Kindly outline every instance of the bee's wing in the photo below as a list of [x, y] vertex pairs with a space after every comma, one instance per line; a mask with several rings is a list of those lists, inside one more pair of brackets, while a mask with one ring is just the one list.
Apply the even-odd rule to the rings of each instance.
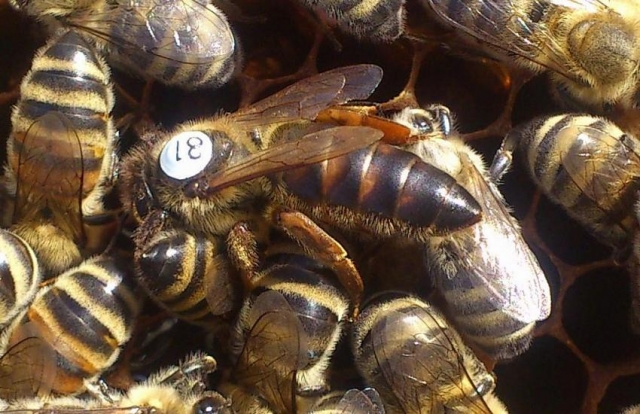
[[102, 13], [80, 14], [70, 21], [76, 27], [110, 43], [121, 56], [128, 57], [149, 54], [177, 63], [173, 66], [179, 68], [180, 64], [199, 64], [208, 65], [217, 60], [226, 58], [234, 52], [235, 42], [232, 32], [223, 14], [206, 0], [115, 0], [108, 3], [109, 7]]
[[483, 209], [483, 220], [465, 231], [473, 232], [473, 237], [466, 238], [460, 243], [454, 244], [452, 253], [457, 255], [464, 265], [455, 278], [468, 278], [467, 282], [459, 280], [455, 282], [485, 289], [486, 299], [499, 310], [524, 323], [529, 323], [548, 318], [550, 311], [550, 292], [547, 280], [534, 255], [523, 238], [518, 225], [507, 209], [496, 187], [488, 184], [487, 180], [466, 155], [461, 154], [461, 159], [472, 171], [469, 191], [477, 197]]
[[24, 134], [13, 134], [14, 153], [17, 154], [17, 160], [9, 160], [15, 167], [17, 182], [17, 192], [13, 219], [14, 223], [24, 220], [43, 219], [54, 223], [77, 241], [83, 238], [82, 214], [83, 182], [84, 173], [82, 145], [71, 121], [62, 112], [50, 111], [33, 122]]
[[[608, 212], [611, 208], [611, 183], [626, 182], [637, 179], [640, 175], [640, 142], [632, 136], [616, 137], [607, 132], [607, 128], [600, 128], [596, 125], [569, 125], [564, 128], [575, 129], [569, 134], [561, 134], [575, 138], [567, 152], [560, 155], [562, 167], [569, 176], [571, 180], [584, 194], [588, 198], [596, 203], [603, 210]], [[558, 176], [562, 175], [564, 171], [560, 170]], [[635, 193], [628, 195], [635, 197]]]
[[306, 365], [306, 354], [302, 351], [308, 346], [302, 342], [306, 340], [300, 320], [282, 294], [276, 291], [266, 291], [257, 297], [250, 311], [249, 319], [252, 327], [247, 337], [241, 354], [236, 365], [234, 373], [238, 383], [256, 391], [278, 412], [295, 412], [296, 372]]
[[298, 140], [289, 141], [252, 154], [231, 165], [211, 176], [208, 181], [207, 191], [212, 194], [224, 188], [259, 177], [284, 171], [338, 157], [368, 146], [381, 139], [383, 135], [381, 131], [368, 127], [338, 126], [310, 133]]
[[338, 403], [335, 412], [343, 414], [351, 413], [354, 414], [384, 414], [385, 412], [383, 404], [377, 391], [373, 388], [368, 388], [362, 391], [355, 389], [351, 389], [346, 392], [343, 397]]
[[249, 132], [257, 128], [264, 127], [282, 122], [287, 122], [301, 119], [308, 120], [314, 120], [320, 111], [332, 105], [344, 103], [350, 100], [359, 100], [368, 98], [382, 79], [382, 69], [376, 65], [362, 64], [333, 69], [302, 80], [242, 110], [236, 112], [230, 116], [236, 127], [247, 130]]
[[[449, 360], [456, 357], [452, 344], [446, 343], [441, 346], [433, 346], [429, 344], [426, 337], [421, 337], [411, 341], [403, 341], [397, 330], [405, 326], [407, 316], [398, 312], [390, 312], [381, 317], [374, 326], [371, 333], [375, 357], [391, 390], [393, 391], [398, 402], [406, 412], [427, 413], [444, 413], [444, 408], [437, 400], [437, 396], [434, 392], [435, 381], [448, 381], [451, 377], [451, 373], [434, 372], [424, 364], [434, 360]], [[418, 324], [423, 332], [429, 332], [433, 323], [417, 318], [412, 322]]]
[[571, 13], [573, 9], [579, 12], [608, 13], [613, 12], [599, 0], [534, 0], [523, 5], [515, 0], [480, 0], [471, 2], [463, 0], [427, 0], [430, 7], [442, 20], [452, 27], [503, 51], [510, 55], [514, 54], [557, 72], [570, 79], [579, 80], [575, 74], [576, 70], [572, 63], [574, 61], [548, 28], [547, 13], [553, 13], [555, 8], [566, 9], [566, 13]]
[[[394, 392], [398, 401], [406, 412], [427, 413], [446, 413], [441, 401], [447, 398], [449, 393], [458, 394], [462, 392], [462, 381], [466, 380], [473, 384], [472, 378], [463, 365], [461, 352], [452, 338], [450, 328], [444, 326], [435, 318], [428, 313], [411, 311], [404, 313], [394, 311], [388, 313], [377, 322], [372, 330], [373, 349], [377, 360], [390, 387]], [[483, 403], [469, 398], [467, 408], [469, 413], [491, 413]], [[410, 330], [414, 334], [403, 341], [397, 330], [402, 327]]]
[[38, 330], [33, 323], [28, 322], [17, 327], [12, 335], [12, 344], [0, 358], [0, 399], [11, 400], [19, 398], [26, 398], [37, 397], [46, 399], [50, 394], [57, 374], [56, 355], [54, 351], [40, 335]]

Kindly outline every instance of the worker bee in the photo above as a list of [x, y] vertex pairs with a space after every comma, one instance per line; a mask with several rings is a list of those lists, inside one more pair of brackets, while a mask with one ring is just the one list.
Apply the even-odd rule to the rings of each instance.
[[479, 40], [505, 61], [512, 61], [519, 66], [536, 72], [549, 69], [554, 93], [570, 104], [586, 105], [589, 109], [602, 111], [612, 104], [620, 104], [629, 108], [635, 106], [638, 81], [638, 65], [640, 58], [639, 38], [637, 30], [638, 12], [635, 2], [625, 0], [605, 2], [597, 0], [574, 0], [570, 1], [540, 0], [517, 1], [513, 0], [423, 0], [442, 22], [458, 30], [460, 34]]
[[9, 400], [20, 397], [46, 396], [51, 393], [65, 395], [75, 394], [82, 391], [116, 360], [122, 347], [129, 340], [139, 309], [139, 301], [126, 284], [130, 276], [127, 264], [116, 258], [105, 254], [85, 261], [41, 286], [23, 318], [16, 319], [1, 335], [0, 344], [5, 353], [0, 360], [0, 397]]
[[[494, 358], [510, 358], [524, 351], [530, 343], [535, 322], [547, 318], [550, 312], [550, 293], [548, 283], [535, 257], [522, 237], [518, 223], [510, 214], [496, 185], [490, 180], [483, 160], [455, 134], [418, 140], [404, 148], [418, 155], [423, 160], [441, 169], [451, 175], [481, 203], [483, 216], [480, 222], [447, 235], [431, 237], [426, 244], [427, 265], [447, 303], [448, 310], [456, 326], [468, 342], [477, 346]], [[452, 123], [448, 109], [439, 105], [433, 105], [425, 110], [408, 108], [396, 115], [396, 121], [409, 127], [419, 136], [421, 132], [452, 131]], [[434, 122], [443, 126], [431, 126]]]
[[0, 328], [0, 332], [29, 306], [36, 294], [42, 277], [39, 265], [33, 250], [22, 238], [6, 230], [0, 229]]
[[144, 0], [132, 2], [127, 0], [54, 0], [45, 2], [36, 0], [9, 0], [13, 6], [55, 28], [62, 27], [78, 28], [107, 56], [110, 63], [142, 77], [156, 80], [162, 83], [190, 89], [221, 86], [231, 78], [239, 65], [240, 56], [234, 35], [223, 13], [206, 0]]
[[[264, 228], [264, 219], [271, 220], [273, 208], [280, 205], [306, 214], [315, 222], [330, 223], [339, 229], [391, 238], [401, 237], [422, 242], [432, 235], [450, 232], [477, 222], [480, 218], [480, 207], [473, 197], [449, 175], [430, 165], [422, 162], [414, 155], [383, 143], [372, 144], [383, 136], [382, 131], [362, 126], [338, 126], [311, 122], [323, 108], [352, 99], [365, 99], [381, 80], [382, 70], [375, 65], [357, 65], [332, 70], [299, 82], [270, 97], [234, 114], [188, 123], [177, 128], [174, 132], [145, 139], [124, 158], [121, 183], [123, 204], [142, 222], [137, 234], [155, 233], [171, 217], [180, 223], [186, 231], [218, 237], [233, 246], [236, 233], [230, 234], [232, 228], [240, 222], [258, 222], [257, 229]], [[354, 290], [349, 290], [356, 310], [359, 302]]]
[[426, 302], [403, 294], [387, 292], [374, 297], [364, 308], [353, 328], [351, 344], [356, 366], [368, 385], [373, 386], [380, 394], [387, 413], [451, 412], [478, 413], [507, 413], [506, 409], [494, 394], [495, 379], [463, 342], [460, 336], [448, 323], [442, 314]]
[[385, 412], [383, 404], [377, 391], [373, 388], [368, 388], [361, 391], [356, 389], [351, 389], [345, 392], [338, 391], [332, 392], [318, 399], [310, 409], [308, 413], [319, 414], [338, 414], [342, 413], [365, 414], [384, 414]]
[[7, 402], [0, 402], [0, 412], [43, 413], [67, 413], [96, 412], [148, 414], [155, 413], [159, 414], [230, 413], [234, 412], [229, 408], [230, 402], [215, 392], [206, 391], [206, 375], [214, 371], [218, 365], [213, 357], [198, 353], [189, 356], [177, 366], [164, 368], [150, 376], [146, 381], [134, 385], [125, 394], [110, 390], [93, 398], [57, 397], [46, 399], [20, 399]]
[[269, 247], [262, 269], [250, 268], [243, 269], [250, 292], [244, 303], [231, 339], [231, 355], [236, 364], [232, 376], [238, 384], [260, 395], [276, 412], [296, 412], [296, 395], [308, 396], [321, 394], [328, 390], [327, 371], [334, 350], [342, 334], [344, 325], [349, 315], [349, 300], [334, 280], [344, 280], [335, 274], [343, 269], [340, 265], [325, 259], [325, 243], [313, 244], [312, 239], [322, 240], [326, 236], [321, 229], [317, 228], [306, 237], [305, 253], [297, 246], [282, 242]]
[[403, 32], [405, 15], [404, 0], [376, 0], [356, 2], [352, 1], [332, 1], [326, 2], [314, 0], [300, 0], [303, 4], [310, 8], [320, 10], [336, 22], [340, 29], [362, 40], [378, 42], [390, 42], [401, 36]]
[[623, 410], [620, 414], [635, 414], [640, 413], [640, 405], [633, 405], [635, 406], [631, 406]]
[[211, 328], [218, 322], [217, 317], [228, 321], [237, 309], [237, 304], [241, 302], [237, 276], [227, 257], [224, 244], [218, 239], [208, 237], [202, 234], [190, 234], [177, 224], [168, 219], [164, 226], [155, 233], [137, 233], [135, 259], [137, 281], [160, 306], [187, 322]]
[[21, 82], [21, 97], [12, 113], [12, 131], [7, 143], [7, 161], [3, 186], [6, 203], [4, 225], [8, 226], [34, 249], [46, 276], [54, 276], [74, 265], [79, 264], [83, 256], [103, 251], [117, 227], [117, 211], [106, 206], [106, 195], [114, 186], [116, 137], [110, 114], [114, 102], [108, 67], [89, 44], [76, 31], [68, 31], [51, 40], [36, 53], [31, 70]]
[[508, 132], [491, 168], [491, 175], [498, 178], [510, 167], [513, 152], [518, 151], [524, 166], [540, 190], [552, 201], [562, 206], [569, 215], [588, 229], [601, 241], [615, 248], [617, 256], [621, 258], [627, 255], [638, 225], [634, 210], [640, 183], [640, 142], [633, 136], [624, 132], [611, 122], [603, 118], [578, 114], [566, 114], [536, 118]]

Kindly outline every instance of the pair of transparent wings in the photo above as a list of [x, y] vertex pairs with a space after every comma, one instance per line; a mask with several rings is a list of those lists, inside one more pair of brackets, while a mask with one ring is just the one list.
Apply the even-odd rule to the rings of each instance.
[[616, 13], [600, 0], [537, 0], [521, 2], [514, 0], [426, 0], [429, 6], [443, 22], [456, 29], [505, 52], [509, 55], [515, 55], [557, 72], [570, 79], [580, 81], [576, 76], [574, 59], [570, 56], [562, 39], [550, 28], [546, 19], [548, 14], [554, 13], [553, 18], [558, 20], [565, 19], [573, 13], [587, 13], [604, 18], [607, 14]]

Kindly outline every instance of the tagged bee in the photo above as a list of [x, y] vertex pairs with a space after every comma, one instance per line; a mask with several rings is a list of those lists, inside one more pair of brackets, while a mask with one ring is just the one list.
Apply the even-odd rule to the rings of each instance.
[[506, 408], [494, 394], [495, 378], [486, 369], [439, 312], [429, 304], [413, 297], [388, 292], [379, 295], [366, 305], [353, 328], [351, 344], [356, 366], [368, 385], [373, 386], [380, 394], [387, 413], [402, 413], [445, 412], [497, 414], [507, 412]]
[[548, 68], [554, 91], [561, 99], [570, 104], [602, 111], [612, 104], [619, 104], [629, 108], [634, 107], [637, 101], [638, 75], [638, 66], [640, 58], [640, 46], [637, 24], [639, 18], [637, 5], [634, 1], [620, 0], [605, 2], [597, 0], [471, 0], [423, 0], [442, 22], [454, 28], [464, 35], [479, 40], [506, 61], [511, 61], [524, 68], [538, 72]]
[[23, 314], [26, 308], [30, 305], [38, 290], [42, 276], [39, 264], [34, 251], [22, 238], [4, 229], [0, 229], [0, 332], [16, 318]]
[[[452, 131], [452, 121], [448, 109], [439, 105], [434, 105], [426, 109], [407, 108], [395, 116], [395, 120], [413, 130], [415, 135], [432, 134], [426, 138], [404, 147], [424, 160], [450, 174], [481, 203], [483, 216], [480, 222], [442, 237], [434, 236], [427, 241], [427, 265], [447, 303], [451, 317], [466, 340], [480, 348], [494, 358], [511, 358], [521, 353], [529, 346], [536, 321], [546, 319], [550, 312], [550, 293], [548, 283], [535, 257], [522, 237], [518, 223], [510, 214], [503, 198], [494, 182], [490, 179], [482, 159]], [[434, 136], [435, 131], [443, 132], [439, 137]]]
[[403, 32], [405, 19], [404, 0], [372, 0], [355, 2], [346, 0], [337, 1], [299, 0], [306, 6], [313, 9], [318, 9], [335, 20], [340, 29], [362, 40], [377, 42], [390, 42], [401, 36]]
[[513, 152], [517, 152], [524, 166], [540, 190], [552, 201], [564, 208], [569, 215], [589, 230], [601, 241], [615, 248], [617, 256], [621, 258], [627, 255], [638, 225], [634, 210], [640, 183], [640, 142], [633, 136], [624, 132], [611, 122], [603, 118], [578, 114], [566, 114], [537, 118], [509, 131], [491, 166], [491, 175], [498, 179], [507, 171], [512, 161]]
[[[316, 232], [310, 232], [303, 238], [306, 242], [304, 254], [299, 246], [282, 241], [269, 247], [261, 268], [242, 268], [241, 273], [245, 276], [249, 294], [239, 314], [237, 323], [231, 339], [231, 352], [235, 365], [233, 376], [237, 383], [261, 396], [277, 412], [296, 412], [296, 395], [307, 396], [320, 395], [328, 390], [327, 371], [334, 350], [342, 334], [349, 312], [349, 300], [334, 281], [340, 271], [350, 273], [336, 279], [347, 280], [352, 277], [361, 278], [354, 267], [345, 266], [342, 260], [332, 262], [330, 258], [325, 258], [327, 251], [340, 250], [340, 246], [333, 239], [329, 243], [321, 229], [316, 226]], [[247, 252], [234, 252], [245, 257]], [[282, 212], [283, 216], [297, 213]]]
[[47, 397], [51, 394], [71, 395], [81, 392], [116, 361], [124, 344], [128, 341], [139, 311], [139, 301], [126, 284], [131, 276], [127, 264], [120, 260], [105, 254], [85, 261], [41, 286], [23, 318], [16, 318], [0, 337], [0, 349], [5, 350], [0, 360], [0, 398], [11, 400], [22, 397]]
[[12, 113], [12, 131], [7, 143], [7, 161], [3, 185], [7, 205], [5, 210], [4, 225], [8, 226], [34, 248], [46, 277], [54, 276], [79, 263], [83, 256], [102, 252], [117, 228], [117, 210], [107, 205], [107, 195], [114, 187], [116, 137], [110, 114], [114, 102], [108, 67], [84, 38], [74, 31], [68, 31], [52, 39], [36, 53], [30, 72], [23, 79], [20, 90], [21, 97]]
[[239, 65], [240, 55], [233, 33], [223, 13], [206, 0], [141, 0], [133, 2], [129, 0], [47, 0], [10, 0], [11, 6], [54, 27], [72, 27], [81, 30], [108, 58], [111, 63], [142, 77], [156, 80], [162, 83], [190, 89], [222, 86], [231, 78]]
[[45, 400], [36, 398], [14, 400], [0, 403], [0, 413], [48, 413], [52, 414], [97, 413], [176, 414], [214, 413], [231, 414], [230, 401], [212, 391], [206, 391], [206, 375], [214, 371], [217, 365], [215, 359], [203, 354], [197, 353], [187, 357], [180, 365], [164, 368], [150, 376], [146, 381], [133, 386], [124, 394], [110, 390], [105, 394], [100, 394], [92, 398], [56, 397]]
[[[384, 134], [379, 130], [362, 126], [338, 126], [312, 122], [324, 108], [354, 99], [366, 99], [379, 82], [383, 72], [375, 65], [356, 65], [332, 70], [301, 81], [268, 98], [236, 113], [188, 123], [167, 134], [148, 137], [123, 160], [122, 199], [125, 206], [140, 221], [138, 249], [144, 241], [144, 234], [154, 234], [171, 216], [188, 231], [222, 238], [230, 245], [241, 244], [241, 232], [229, 233], [236, 224], [246, 222], [262, 223], [271, 221], [273, 207], [280, 205], [307, 215], [315, 222], [325, 222], [343, 230], [390, 238], [400, 237], [421, 242], [434, 234], [442, 234], [466, 227], [480, 220], [480, 207], [473, 197], [449, 175], [421, 161], [414, 155], [383, 143], [376, 143]], [[348, 281], [342, 284], [348, 287], [356, 311], [359, 301], [356, 292], [362, 290]]]

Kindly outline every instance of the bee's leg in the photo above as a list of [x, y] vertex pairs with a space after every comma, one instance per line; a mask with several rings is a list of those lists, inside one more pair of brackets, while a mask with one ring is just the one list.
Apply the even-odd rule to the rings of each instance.
[[519, 134], [512, 133], [508, 133], [504, 139], [502, 144], [495, 156], [489, 169], [489, 174], [493, 183], [498, 183], [511, 166], [513, 159], [513, 153], [518, 143]]
[[364, 288], [361, 276], [343, 246], [327, 233], [308, 217], [301, 212], [282, 209], [275, 209], [272, 217], [275, 224], [303, 247], [309, 253], [333, 270], [350, 296], [352, 309], [350, 317], [354, 318], [358, 315]]
[[96, 399], [100, 401], [106, 406], [114, 406], [115, 402], [110, 394], [109, 387], [102, 379], [91, 378], [93, 379], [84, 379], [84, 386], [87, 393]]
[[495, 63], [497, 71], [501, 73], [505, 85], [508, 89], [508, 93], [505, 101], [504, 108], [497, 118], [486, 127], [482, 129], [467, 134], [463, 134], [462, 138], [466, 142], [468, 142], [493, 136], [499, 136], [503, 135], [512, 128], [512, 122], [511, 120], [515, 101], [522, 87], [532, 78], [534, 74], [527, 71], [504, 67]]
[[140, 100], [136, 100], [133, 96], [118, 84], [114, 83], [115, 90], [118, 94], [118, 99], [127, 103], [133, 110], [115, 121], [115, 127], [119, 135], [124, 135], [129, 128], [133, 128], [134, 132], [139, 136], [143, 135], [146, 131], [155, 129], [155, 125], [152, 120], [149, 114], [152, 111], [151, 98], [154, 82], [153, 80], [147, 80], [143, 88]]
[[227, 236], [227, 252], [229, 259], [234, 267], [238, 270], [246, 293], [252, 291], [254, 276], [258, 271], [259, 259], [257, 238], [249, 223], [245, 222], [238, 222], [233, 227]]

